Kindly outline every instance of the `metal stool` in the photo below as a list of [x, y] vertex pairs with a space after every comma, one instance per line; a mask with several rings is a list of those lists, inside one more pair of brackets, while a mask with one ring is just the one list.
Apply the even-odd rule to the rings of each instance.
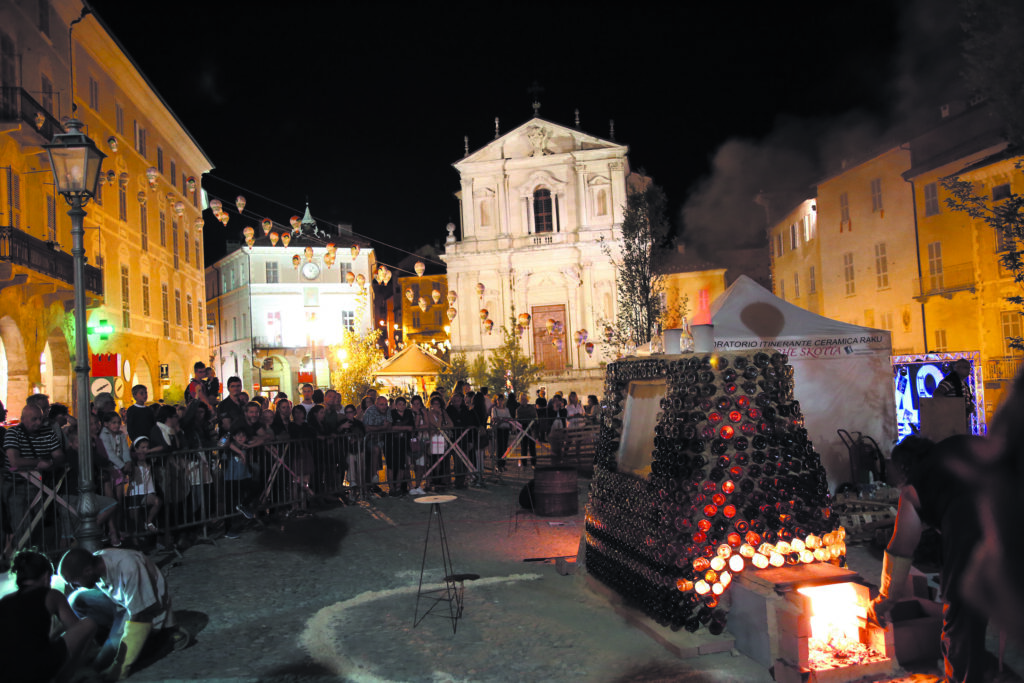
[[[458, 498], [453, 495], [435, 495], [416, 498], [414, 502], [418, 504], [430, 505], [430, 513], [425, 538], [414, 620], [414, 628], [441, 603], [449, 603], [448, 614], [435, 615], [451, 620], [454, 634], [457, 630], [457, 623], [462, 614], [463, 606], [464, 580], [476, 580], [480, 576], [473, 574], [454, 574], [452, 565], [446, 532], [441, 511], [441, 504], [450, 502]], [[431, 535], [431, 529], [435, 516], [444, 574], [444, 588], [423, 590], [423, 581]], [[432, 602], [422, 614], [418, 611], [421, 599]]]

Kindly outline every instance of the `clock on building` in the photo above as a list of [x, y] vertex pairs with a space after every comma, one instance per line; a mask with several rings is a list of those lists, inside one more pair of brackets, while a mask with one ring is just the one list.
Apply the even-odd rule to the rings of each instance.
[[320, 268], [315, 262], [307, 262], [302, 266], [301, 273], [306, 279], [311, 280], [317, 278], [320, 272]]

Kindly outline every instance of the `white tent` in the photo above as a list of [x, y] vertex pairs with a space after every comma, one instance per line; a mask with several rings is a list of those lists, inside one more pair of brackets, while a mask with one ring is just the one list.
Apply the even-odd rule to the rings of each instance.
[[838, 429], [862, 433], [873, 438], [887, 457], [896, 434], [896, 422], [891, 355], [891, 337], [889, 332], [832, 320], [800, 308], [777, 297], [748, 277], [740, 276], [711, 306], [716, 349], [721, 351], [766, 350], [786, 353], [794, 369], [795, 397], [800, 403], [808, 433], [827, 471], [830, 488], [851, 479], [849, 451], [837, 434]]

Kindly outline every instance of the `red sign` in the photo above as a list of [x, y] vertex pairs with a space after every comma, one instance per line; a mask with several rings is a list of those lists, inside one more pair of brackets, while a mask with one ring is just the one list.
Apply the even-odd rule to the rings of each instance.
[[298, 383], [302, 384], [307, 383], [314, 384], [314, 373], [311, 371], [298, 371]]
[[92, 354], [90, 365], [90, 377], [116, 377], [120, 376], [120, 369], [119, 354]]

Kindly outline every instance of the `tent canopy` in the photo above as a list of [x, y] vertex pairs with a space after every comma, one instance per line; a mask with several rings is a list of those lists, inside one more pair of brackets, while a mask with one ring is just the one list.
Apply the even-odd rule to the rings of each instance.
[[449, 366], [444, 361], [423, 349], [415, 343], [411, 343], [387, 361], [373, 374], [383, 377], [393, 377], [397, 376], [408, 377], [433, 376], [438, 374]]
[[711, 306], [716, 349], [726, 351], [777, 350], [787, 355], [794, 369], [795, 398], [800, 402], [809, 436], [822, 459], [831, 487], [857, 478], [851, 469], [850, 454], [837, 433], [838, 429], [861, 433], [876, 440], [883, 454], [888, 454], [896, 434], [895, 406], [891, 356], [891, 337], [889, 332], [833, 320], [804, 310], [777, 297], [746, 276], [740, 276]]

